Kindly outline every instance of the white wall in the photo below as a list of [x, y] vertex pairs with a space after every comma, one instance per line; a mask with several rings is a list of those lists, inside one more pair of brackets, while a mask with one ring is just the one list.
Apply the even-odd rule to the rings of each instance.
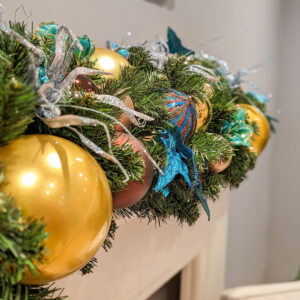
[[277, 133], [273, 141], [274, 143], [272, 161], [271, 201], [270, 212], [270, 217], [268, 258], [267, 281], [285, 281], [294, 279], [300, 266], [300, 200], [299, 189], [300, 179], [299, 172], [300, 162], [299, 158], [300, 136], [299, 116], [300, 108], [300, 78], [299, 74], [300, 66], [300, 39], [299, 35], [300, 21], [300, 1], [294, 0], [281, 0], [281, 23], [279, 51], [279, 59], [280, 63], [277, 81], [277, 95], [281, 102], [277, 104], [281, 111], [280, 120]]
[[[139, 41], [147, 39], [154, 39], [154, 32], [164, 37], [168, 25], [174, 28], [182, 39], [185, 45], [199, 51], [199, 45], [204, 42], [221, 36], [225, 37], [202, 48], [213, 54], [217, 54], [227, 60], [233, 71], [241, 67], [250, 67], [262, 62], [267, 62], [267, 67], [260, 70], [256, 77], [251, 77], [266, 92], [274, 90], [274, 72], [276, 61], [274, 54], [278, 12], [277, 0], [182, 0], [91, 0], [87, 1], [77, 0], [61, 0], [43, 1], [27, 0], [23, 2], [32, 10], [32, 19], [36, 25], [42, 21], [55, 21], [61, 24], [65, 24], [78, 34], [87, 34], [95, 41], [98, 46], [104, 46], [107, 39], [119, 42], [128, 30], [133, 33], [132, 41]], [[248, 180], [242, 184], [239, 190], [232, 192], [231, 197], [229, 231], [227, 285], [232, 286], [241, 284], [263, 282], [266, 270], [267, 243], [266, 243], [269, 206], [270, 162], [270, 149], [267, 149], [260, 157], [255, 171], [251, 173]], [[5, 6], [9, 14], [13, 15], [14, 8], [20, 4], [20, 0], [0, 0]]]

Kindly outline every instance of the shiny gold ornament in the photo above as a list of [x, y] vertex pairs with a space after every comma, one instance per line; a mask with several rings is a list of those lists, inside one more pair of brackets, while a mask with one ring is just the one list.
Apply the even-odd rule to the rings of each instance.
[[122, 56], [116, 52], [112, 50], [103, 48], [96, 48], [95, 51], [91, 57], [91, 61], [96, 61], [94, 68], [98, 69], [101, 71], [112, 73], [112, 75], [102, 75], [108, 78], [117, 78], [120, 73], [122, 67], [130, 65], [128, 61]]
[[197, 126], [196, 130], [200, 129], [198, 128], [206, 129], [207, 126], [210, 120], [210, 115], [211, 105], [208, 99], [207, 98], [205, 102], [203, 102], [197, 98], [196, 97], [196, 102], [195, 106], [197, 114]]
[[204, 87], [206, 95], [204, 103], [197, 98], [196, 99], [196, 103], [195, 107], [197, 112], [197, 126], [196, 130], [200, 129], [201, 127], [204, 131], [207, 127], [207, 126], [211, 119], [212, 115], [212, 108], [211, 104], [209, 100], [213, 95], [214, 94], [214, 90], [211, 84], [207, 83], [204, 83]]
[[69, 274], [84, 266], [93, 256], [102, 244], [109, 229], [112, 212], [112, 197], [109, 185], [105, 174], [94, 158], [87, 152], [75, 144], [65, 139], [49, 135], [28, 135], [12, 142], [0, 149], [0, 161], [5, 164], [5, 182], [0, 186], [6, 195], [11, 195], [16, 198], [16, 203], [22, 210], [23, 214], [27, 217], [42, 218], [46, 225], [46, 231], [51, 233], [46, 240], [45, 245], [49, 252], [45, 256], [42, 264], [36, 264], [41, 276], [35, 277], [27, 272], [22, 282], [29, 284], [41, 284], [56, 280]]
[[257, 156], [262, 152], [266, 145], [269, 139], [270, 135], [270, 127], [268, 122], [265, 116], [257, 107], [247, 104], [238, 104], [239, 109], [240, 108], [244, 108], [249, 118], [250, 122], [251, 122], [255, 121], [259, 129], [259, 134], [253, 134], [252, 137], [251, 142], [251, 146], [249, 147], [250, 151], [255, 152]]

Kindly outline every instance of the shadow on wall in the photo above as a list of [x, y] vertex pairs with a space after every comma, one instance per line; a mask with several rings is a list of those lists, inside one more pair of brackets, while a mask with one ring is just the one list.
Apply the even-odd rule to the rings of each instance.
[[146, 0], [144, 1], [150, 2], [162, 7], [165, 6], [167, 9], [172, 10], [175, 6], [175, 0]]

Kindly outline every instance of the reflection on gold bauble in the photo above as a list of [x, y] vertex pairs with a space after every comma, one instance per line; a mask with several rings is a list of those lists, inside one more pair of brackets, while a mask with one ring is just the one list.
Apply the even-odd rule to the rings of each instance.
[[[122, 113], [119, 119], [117, 120], [120, 121], [128, 130], [130, 126], [131, 125], [131, 121], [129, 117], [128, 117], [126, 113]], [[130, 96], [127, 95], [124, 100], [124, 104], [131, 109], [134, 110], [134, 105], [130, 97]], [[117, 124], [115, 127], [115, 130], [118, 132], [124, 132], [124, 130], [121, 126]]]
[[112, 197], [109, 185], [105, 174], [94, 158], [87, 152], [75, 144], [65, 139], [49, 135], [28, 135], [12, 142], [0, 149], [0, 161], [5, 164], [5, 182], [0, 186], [6, 195], [11, 195], [16, 198], [16, 203], [22, 210], [25, 217], [32, 217], [43, 220], [46, 224], [46, 231], [50, 233], [44, 244], [49, 251], [45, 256], [42, 264], [36, 265], [41, 275], [36, 277], [27, 272], [22, 282], [29, 284], [43, 284], [63, 277], [84, 266], [93, 256], [102, 244], [109, 229], [112, 212]]
[[209, 116], [209, 102], [208, 98], [205, 102], [203, 102], [197, 98], [196, 97], [196, 102], [195, 106], [197, 114], [197, 126], [196, 130], [198, 130], [200, 128], [205, 127], [205, 126], [209, 120], [208, 118]]
[[249, 147], [250, 151], [255, 152], [257, 156], [258, 155], [262, 152], [266, 145], [268, 141], [270, 134], [270, 127], [268, 121], [265, 116], [257, 107], [247, 104], [238, 104], [239, 109], [240, 108], [244, 108], [249, 118], [250, 122], [251, 122], [255, 121], [257, 125], [259, 130], [259, 134], [253, 134], [252, 137], [251, 142], [251, 146]]
[[214, 90], [211, 84], [207, 83], [204, 83], [204, 87], [206, 94], [207, 97], [210, 98], [213, 96], [214, 92]]
[[116, 52], [112, 50], [103, 48], [96, 48], [94, 53], [93, 54], [90, 59], [93, 61], [97, 61], [94, 67], [95, 68], [101, 71], [112, 73], [112, 75], [102, 75], [108, 78], [116, 78], [120, 74], [121, 68], [125, 66], [129, 66], [129, 62], [122, 56]]

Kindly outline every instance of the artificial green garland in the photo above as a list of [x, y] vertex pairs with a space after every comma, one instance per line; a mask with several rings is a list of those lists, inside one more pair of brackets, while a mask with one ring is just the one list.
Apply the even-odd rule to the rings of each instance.
[[[201, 57], [190, 60], [185, 55], [171, 56], [160, 70], [152, 64], [150, 54], [141, 47], [134, 46], [128, 49], [130, 66], [123, 68], [121, 74], [116, 79], [106, 79], [101, 76], [90, 76], [99, 87], [99, 94], [110, 94], [122, 99], [127, 95], [131, 97], [136, 110], [155, 118], [155, 122], [149, 122], [144, 128], [132, 127], [130, 132], [145, 144], [151, 155], [161, 167], [166, 166], [166, 151], [159, 139], [159, 132], [167, 128], [174, 129], [170, 124], [171, 116], [166, 107], [163, 92], [172, 89], [178, 90], [192, 97], [204, 101], [203, 96], [205, 92], [204, 83], [208, 80], [200, 74], [187, 72], [189, 65], [196, 64], [212, 68], [215, 72], [219, 66], [217, 61], [212, 61]], [[265, 104], [246, 94], [240, 87], [232, 89], [227, 79], [223, 74], [218, 74], [221, 85], [212, 84], [213, 94], [210, 99], [212, 113], [210, 121], [205, 130], [198, 130], [186, 144], [193, 152], [203, 186], [203, 196], [212, 200], [217, 200], [221, 188], [226, 186], [237, 187], [245, 178], [247, 171], [255, 167], [256, 155], [244, 146], [232, 146], [225, 138], [220, 138], [225, 121], [234, 122], [237, 111], [235, 103], [253, 103], [265, 112]], [[89, 151], [99, 163], [105, 172], [113, 192], [124, 189], [123, 175], [117, 166], [97, 155], [83, 145], [77, 135], [65, 128], [51, 129], [34, 116], [34, 110], [37, 105], [35, 91], [29, 84], [26, 76], [29, 65], [29, 53], [28, 49], [5, 33], [0, 33], [0, 40], [0, 146], [24, 134], [40, 133], [57, 135], [70, 140]], [[55, 294], [59, 291], [51, 286], [36, 287], [23, 285], [19, 283], [25, 268], [36, 271], [33, 262], [43, 258], [43, 240], [48, 236], [43, 230], [44, 226], [40, 221], [24, 219], [21, 211], [13, 206], [13, 200], [0, 193], [0, 220], [2, 220], [0, 230], [0, 293], [2, 299], [63, 299]], [[160, 173], [155, 169], [152, 186], [143, 200], [128, 208], [115, 211], [115, 217], [128, 217], [135, 216], [159, 223], [165, 222], [172, 216], [180, 223], [192, 224], [199, 218], [201, 211], [200, 201], [195, 190], [190, 189], [182, 177], [178, 176], [169, 184], [170, 194], [165, 198], [162, 192], [153, 190]], [[131, 180], [141, 180], [143, 172], [143, 164], [140, 156], [129, 147], [117, 147], [113, 145], [113, 153], [125, 168]], [[50, 62], [56, 35], [45, 35], [40, 38], [36, 32], [27, 33], [24, 24], [10, 22], [10, 27], [38, 47], [42, 49]], [[120, 117], [120, 112], [107, 105], [96, 103], [93, 94], [87, 94], [80, 99], [72, 94], [66, 94], [63, 98], [64, 103], [102, 111], [116, 117]], [[81, 133], [105, 150], [108, 148], [104, 130], [100, 127], [81, 127]], [[75, 53], [70, 64], [69, 72], [77, 66], [93, 67], [93, 62], [89, 58], [91, 53]], [[232, 156], [231, 165], [222, 172], [215, 174], [209, 171], [209, 163], [226, 160]], [[102, 246], [107, 250], [112, 245], [116, 224], [113, 219], [108, 237]], [[81, 270], [83, 274], [90, 273], [97, 262], [93, 260]], [[82, 110], [81, 116], [99, 119], [99, 115]], [[105, 122], [113, 136], [115, 129], [109, 120], [101, 118], [101, 122]], [[64, 108], [61, 112], [77, 114], [76, 109]]]

